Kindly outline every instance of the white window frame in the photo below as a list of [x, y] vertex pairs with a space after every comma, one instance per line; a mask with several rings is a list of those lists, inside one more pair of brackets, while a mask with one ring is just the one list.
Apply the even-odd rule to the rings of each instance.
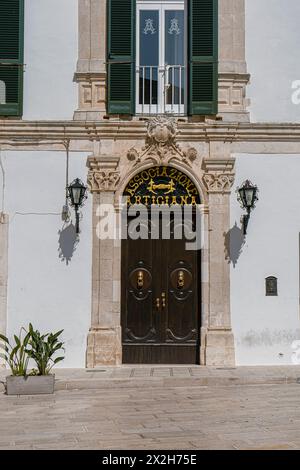
[[[185, 115], [187, 107], [187, 17], [186, 0], [137, 0], [136, 25], [136, 113], [143, 115], [161, 114], [178, 115]], [[185, 79], [184, 96], [184, 104], [167, 105], [165, 102], [165, 80], [167, 68], [165, 64], [165, 28], [164, 13], [168, 10], [181, 10], [185, 11], [185, 28], [184, 45], [186, 53], [185, 52], [184, 74]], [[152, 10], [159, 11], [159, 56], [158, 79], [158, 104], [140, 104], [139, 100], [140, 60], [140, 45], [139, 41], [140, 35], [140, 10]]]

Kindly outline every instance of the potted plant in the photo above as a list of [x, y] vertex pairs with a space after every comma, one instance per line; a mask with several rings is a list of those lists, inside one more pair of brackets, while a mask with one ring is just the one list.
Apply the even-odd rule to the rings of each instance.
[[[63, 330], [53, 333], [42, 334], [37, 330], [34, 329], [30, 323], [28, 332], [22, 327], [19, 337], [14, 335], [15, 344], [11, 345], [7, 337], [0, 335], [0, 347], [5, 351], [1, 356], [11, 369], [12, 374], [6, 378], [6, 394], [11, 395], [48, 394], [54, 392], [55, 375], [50, 373], [54, 365], [63, 360], [64, 356], [54, 357], [59, 350], [64, 350], [63, 345], [59, 338]], [[36, 368], [32, 369], [28, 372], [28, 366], [30, 358], [35, 362]]]

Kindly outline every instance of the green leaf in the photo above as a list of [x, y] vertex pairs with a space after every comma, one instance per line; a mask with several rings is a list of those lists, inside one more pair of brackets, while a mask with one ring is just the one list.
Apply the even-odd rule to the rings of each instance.
[[20, 346], [21, 343], [19, 337], [16, 335], [14, 335], [14, 337], [16, 345]]
[[59, 337], [63, 332], [64, 330], [63, 329], [59, 331], [53, 335], [53, 339], [54, 337], [55, 339]]
[[64, 359], [64, 357], [58, 357], [53, 361], [55, 365], [56, 364], [59, 362], [63, 361]]
[[0, 335], [0, 339], [6, 343], [10, 344], [9, 343], [9, 341], [7, 337], [1, 334]]

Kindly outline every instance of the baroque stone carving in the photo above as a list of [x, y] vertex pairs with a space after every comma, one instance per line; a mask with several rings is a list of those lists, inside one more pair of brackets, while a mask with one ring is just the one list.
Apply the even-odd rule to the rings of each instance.
[[202, 168], [204, 171], [203, 177], [203, 181], [206, 187], [208, 192], [221, 193], [230, 192], [235, 178], [234, 170], [234, 166], [235, 160], [231, 158], [229, 160], [215, 159], [204, 159], [202, 164]]
[[126, 155], [129, 161], [134, 162], [134, 166], [143, 161], [149, 160], [157, 164], [167, 164], [172, 160], [176, 160], [186, 164], [191, 167], [193, 162], [197, 157], [197, 151], [193, 147], [184, 152], [176, 142], [176, 138], [178, 131], [176, 122], [174, 118], [168, 118], [159, 116], [152, 119], [148, 122], [147, 130], [146, 145], [139, 153], [135, 148], [131, 148]]
[[117, 168], [119, 160], [119, 157], [89, 157], [87, 165], [89, 169], [87, 181], [90, 192], [115, 191], [120, 178], [120, 173]]
[[120, 177], [119, 172], [115, 171], [107, 170], [100, 170], [89, 173], [88, 178], [88, 184], [91, 191], [114, 191], [117, 183]]
[[203, 179], [204, 182], [209, 192], [219, 192], [230, 191], [234, 181], [234, 175], [228, 174], [204, 174]]

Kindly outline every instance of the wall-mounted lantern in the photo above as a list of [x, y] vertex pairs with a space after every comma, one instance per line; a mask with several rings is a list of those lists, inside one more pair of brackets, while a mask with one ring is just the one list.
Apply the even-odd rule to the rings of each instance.
[[251, 211], [255, 208], [255, 203], [258, 199], [257, 194], [258, 194], [258, 190], [257, 186], [253, 185], [249, 180], [246, 180], [238, 189], [237, 187], [238, 200], [242, 208], [246, 210], [247, 214], [243, 215], [243, 232], [246, 236]]
[[77, 235], [80, 232], [79, 227], [79, 208], [83, 206], [84, 200], [87, 199], [87, 188], [78, 177], [67, 187], [67, 196], [70, 201], [70, 205], [75, 208], [76, 222], [76, 231]]

